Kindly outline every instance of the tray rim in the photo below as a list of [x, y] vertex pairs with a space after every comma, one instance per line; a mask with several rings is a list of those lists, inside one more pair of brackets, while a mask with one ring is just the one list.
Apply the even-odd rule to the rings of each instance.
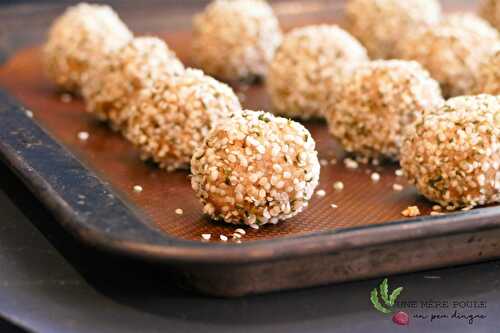
[[[175, 238], [148, 224], [133, 205], [121, 199], [106, 181], [98, 177], [95, 172], [89, 169], [32, 118], [27, 116], [24, 107], [5, 91], [0, 88], [0, 122], [3, 128], [0, 132], [0, 157], [22, 180], [42, 203], [49, 208], [63, 227], [83, 242], [103, 250], [147, 260], [172, 263], [231, 264], [253, 263], [292, 259], [297, 257], [326, 254], [347, 250], [454, 234], [473, 232], [487, 229], [500, 228], [500, 206], [481, 208], [438, 216], [425, 216], [395, 221], [388, 224], [381, 224], [326, 231], [268, 240], [258, 240], [240, 244], [222, 244], [210, 242], [206, 243]], [[50, 179], [44, 178], [43, 173], [48, 171], [42, 168], [33, 153], [50, 153], [58, 159], [52, 163], [60, 163], [59, 168], [68, 168], [76, 172], [75, 177], [88, 179], [92, 181], [91, 185], [79, 183], [79, 192], [85, 192], [92, 203], [105, 197], [106, 211], [101, 204], [98, 210], [89, 214], [83, 207], [65, 197], [64, 186], [57, 184], [58, 168], [49, 168]], [[114, 223], [123, 223], [124, 228], [111, 232]], [[29, 138], [19, 134], [17, 129], [31, 134]]]

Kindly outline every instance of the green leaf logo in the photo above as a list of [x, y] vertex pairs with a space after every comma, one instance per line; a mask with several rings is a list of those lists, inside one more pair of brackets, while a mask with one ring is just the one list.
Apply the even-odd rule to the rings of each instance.
[[[389, 279], [385, 278], [380, 285], [378, 289], [376, 288], [371, 291], [370, 295], [370, 299], [375, 309], [385, 314], [389, 314], [393, 312], [392, 306], [393, 307], [397, 299], [403, 290], [403, 287], [399, 287], [393, 290], [391, 294], [389, 294], [389, 287], [388, 280]], [[383, 303], [380, 302], [379, 295], [383, 302]]]

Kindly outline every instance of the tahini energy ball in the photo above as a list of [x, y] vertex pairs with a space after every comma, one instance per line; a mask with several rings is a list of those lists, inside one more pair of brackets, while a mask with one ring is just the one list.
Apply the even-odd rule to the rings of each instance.
[[271, 7], [265, 0], [215, 0], [200, 14], [196, 16], [193, 22], [193, 46], [192, 57], [196, 66], [202, 69], [208, 74], [220, 79], [229, 81], [236, 80], [248, 80], [256, 77], [263, 78], [267, 75], [267, 67], [282, 39], [282, 35], [279, 23]]
[[181, 75], [168, 77], [164, 80], [160, 80], [150, 89], [143, 89], [140, 96], [127, 109], [129, 119], [124, 134], [141, 151], [143, 159], [151, 159], [169, 171], [181, 168], [188, 168], [195, 148], [199, 147], [208, 133], [215, 125], [229, 117], [233, 113], [242, 111], [237, 97], [230, 87], [204, 74], [198, 70], [188, 69]]
[[500, 95], [500, 48], [497, 47], [495, 51], [489, 56], [485, 58], [479, 67], [479, 70], [477, 74], [475, 92], [477, 94], [485, 93], [486, 94], [496, 95]]
[[94, 62], [104, 55], [108, 54], [122, 47], [133, 37], [131, 32], [112, 9], [106, 5], [101, 5], [81, 3], [68, 9], [59, 17], [55, 20], [50, 29], [47, 41], [43, 49], [42, 59], [47, 76], [62, 90], [75, 93], [79, 92], [83, 80], [86, 76], [89, 68], [93, 66]]
[[449, 208], [459, 208], [500, 202], [500, 97], [487, 95], [457, 97], [449, 100], [439, 109], [434, 112], [425, 114], [423, 118], [419, 120], [405, 138], [401, 155], [401, 165], [410, 182], [416, 185], [418, 191], [430, 200]]
[[236, 114], [226, 122], [219, 123], [209, 134], [201, 147], [196, 150], [191, 161], [192, 187], [203, 204], [203, 211], [213, 219], [235, 224], [262, 225], [269, 223], [275, 224], [282, 220], [289, 219], [302, 211], [307, 205], [318, 183], [320, 170], [315, 143], [308, 130], [299, 123], [264, 112], [244, 111]]
[[379, 60], [361, 65], [349, 76], [345, 77], [343, 83], [338, 85], [338, 90], [335, 94], [326, 113], [330, 131], [346, 150], [364, 157], [398, 160], [402, 139], [408, 125], [417, 120], [421, 114], [439, 106], [444, 102], [439, 85], [420, 64], [412, 61], [386, 60]]
[[88, 75], [82, 86], [82, 94], [85, 100], [87, 111], [93, 114], [102, 121], [109, 121], [112, 127], [116, 129], [122, 129], [127, 119], [125, 110], [130, 102], [144, 89], [151, 89], [157, 80], [161, 80], [163, 76], [179, 75], [184, 71], [184, 67], [164, 41], [154, 37], [139, 37], [132, 40], [122, 48], [102, 58], [88, 71]]
[[397, 53], [403, 59], [419, 61], [430, 73], [432, 77], [440, 82], [445, 97], [449, 97], [470, 94], [475, 86], [475, 81], [480, 64], [493, 50], [494, 46], [499, 40], [497, 31], [485, 21], [471, 14], [454, 14], [448, 16], [439, 24], [432, 27], [421, 29], [401, 40], [397, 47]]
[[293, 118], [309, 119], [323, 117], [323, 112], [334, 86], [338, 83], [341, 76], [347, 74], [358, 64], [369, 60], [365, 48], [353, 37], [345, 31], [334, 25], [316, 25], [295, 29], [285, 35], [283, 42], [278, 49], [270, 66], [267, 84], [267, 89], [271, 99], [273, 113]]
[[368, 50], [370, 57], [377, 59], [395, 58], [394, 49], [397, 42], [421, 26], [429, 26], [438, 23], [441, 18], [441, 7], [438, 0], [348, 0], [346, 7], [346, 20], [347, 30], [360, 40]]

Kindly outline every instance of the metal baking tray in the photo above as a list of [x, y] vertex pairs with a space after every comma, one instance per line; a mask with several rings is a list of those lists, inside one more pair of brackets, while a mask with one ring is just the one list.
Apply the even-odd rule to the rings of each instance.
[[[500, 256], [500, 207], [482, 208], [439, 216], [429, 216], [432, 204], [418, 195], [415, 190], [393, 172], [399, 167], [395, 163], [378, 166], [362, 165], [356, 169], [348, 169], [343, 164], [344, 153], [329, 135], [325, 123], [318, 121], [305, 123], [316, 140], [321, 160], [329, 162], [322, 167], [319, 189], [324, 189], [327, 194], [323, 197], [315, 196], [307, 210], [293, 219], [274, 226], [265, 226], [258, 230], [248, 229], [241, 244], [218, 242], [219, 234], [230, 235], [236, 227], [210, 221], [202, 215], [201, 207], [190, 187], [187, 172], [167, 173], [141, 161], [138, 153], [120, 135], [113, 132], [84, 112], [83, 103], [80, 99], [64, 100], [43, 76], [40, 61], [40, 47], [35, 47], [17, 52], [0, 70], [0, 156], [53, 212], [62, 224], [81, 241], [100, 249], [147, 260], [156, 265], [164, 265], [182, 284], [209, 295], [234, 296], [305, 287], [486, 260]], [[244, 106], [251, 109], [269, 109], [264, 85], [233, 85], [242, 98]], [[178, 31], [161, 34], [185, 63], [189, 64], [190, 31]], [[303, 24], [335, 21], [337, 16], [314, 7], [318, 14], [308, 13], [307, 18], [279, 13], [287, 28]], [[417, 218], [403, 218], [400, 212], [409, 205], [418, 205], [423, 215]], [[89, 131], [90, 137], [85, 143], [76, 137], [79, 131]], [[332, 184], [338, 180], [346, 184], [343, 191], [334, 191]], [[370, 173], [375, 171], [381, 174], [380, 183], [370, 181]], [[201, 242], [201, 233], [212, 233], [212, 242]], [[391, 190], [394, 183], [406, 186], [401, 192]], [[145, 188], [140, 194], [133, 191], [134, 184]], [[183, 209], [184, 215], [174, 214], [177, 208]], [[289, 12], [294, 7], [281, 6]], [[335, 157], [337, 164], [329, 163]]]

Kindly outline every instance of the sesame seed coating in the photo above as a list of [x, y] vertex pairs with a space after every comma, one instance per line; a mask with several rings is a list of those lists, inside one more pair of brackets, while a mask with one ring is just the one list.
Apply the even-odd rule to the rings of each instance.
[[492, 52], [494, 44], [499, 41], [497, 31], [485, 21], [471, 14], [455, 14], [447, 16], [440, 24], [433, 27], [421, 29], [410, 35], [399, 43], [397, 47], [397, 52], [402, 59], [415, 60], [422, 64], [441, 85], [445, 97], [451, 97], [470, 93], [475, 85], [476, 74], [483, 59]]
[[109, 121], [114, 129], [121, 129], [126, 120], [126, 113], [122, 112], [132, 98], [136, 98], [142, 89], [150, 89], [158, 79], [166, 75], [178, 75], [184, 71], [184, 66], [162, 40], [152, 37], [139, 37], [132, 40], [124, 47], [102, 58], [88, 71], [88, 75], [82, 86], [82, 93], [85, 99], [87, 111], [94, 114], [102, 121]]
[[410, 182], [416, 185], [421, 194], [444, 207], [458, 208], [500, 202], [500, 142], [500, 97], [487, 95], [457, 97], [449, 100], [440, 109], [428, 113], [414, 125], [403, 142], [401, 165]]
[[369, 53], [370, 57], [377, 59], [392, 58], [395, 44], [409, 33], [412, 33], [417, 27], [436, 24], [441, 18], [441, 7], [438, 0], [348, 0], [346, 7], [346, 18], [347, 30], [360, 40], [367, 49]]
[[194, 149], [201, 145], [209, 130], [214, 127], [216, 123], [223, 120], [233, 113], [241, 111], [241, 106], [236, 96], [230, 87], [204, 74], [201, 70], [187, 69], [182, 75], [170, 76], [156, 82], [152, 88], [143, 89], [140, 97], [132, 101], [126, 112], [129, 118], [124, 134], [131, 142], [141, 150], [143, 159], [152, 158], [161, 168], [165, 168], [169, 171], [180, 168], [185, 168], [189, 166]]
[[285, 36], [283, 42], [277, 51], [269, 69], [267, 88], [273, 107], [273, 112], [289, 117], [307, 119], [313, 117], [322, 117], [323, 110], [331, 92], [329, 88], [337, 84], [339, 76], [349, 73], [350, 69], [358, 63], [368, 61], [368, 57], [365, 48], [353, 37], [345, 31], [334, 25], [317, 25], [294, 29]]
[[205, 11], [194, 18], [193, 25], [193, 50], [192, 55], [194, 63], [208, 74], [224, 80], [231, 80], [244, 79], [250, 77], [266, 77], [267, 67], [282, 39], [282, 33], [277, 19], [268, 3], [262, 0], [215, 0], [206, 7]]
[[327, 118], [331, 134], [341, 143], [346, 151], [355, 153], [368, 158], [381, 158], [398, 159], [402, 137], [407, 126], [420, 117], [421, 113], [438, 106], [444, 102], [440, 92], [439, 86], [418, 63], [398, 60], [379, 60], [361, 65], [340, 85], [327, 111]]
[[500, 28], [500, 1], [496, 0], [481, 0], [479, 6], [479, 15], [486, 20], [493, 26], [498, 29]]
[[477, 74], [475, 93], [478, 94], [482, 93], [494, 95], [500, 95], [500, 48], [497, 47], [493, 53], [482, 61], [479, 67], [479, 70]]
[[314, 140], [307, 129], [299, 123], [264, 112], [245, 111], [236, 114], [226, 122], [222, 123], [212, 130], [200, 148], [195, 151], [191, 164], [192, 177], [191, 181], [193, 189], [204, 206], [203, 211], [214, 219], [236, 224], [246, 224], [252, 227], [269, 223], [275, 224], [282, 220], [289, 219], [302, 211], [307, 205], [319, 181], [320, 166]]
[[126, 44], [133, 36], [126, 26], [109, 6], [82, 3], [75, 6], [67, 8], [65, 12], [55, 20], [50, 29], [47, 42], [44, 47], [42, 60], [46, 74], [60, 89], [72, 92], [78, 92], [89, 68], [102, 56], [114, 51]]

